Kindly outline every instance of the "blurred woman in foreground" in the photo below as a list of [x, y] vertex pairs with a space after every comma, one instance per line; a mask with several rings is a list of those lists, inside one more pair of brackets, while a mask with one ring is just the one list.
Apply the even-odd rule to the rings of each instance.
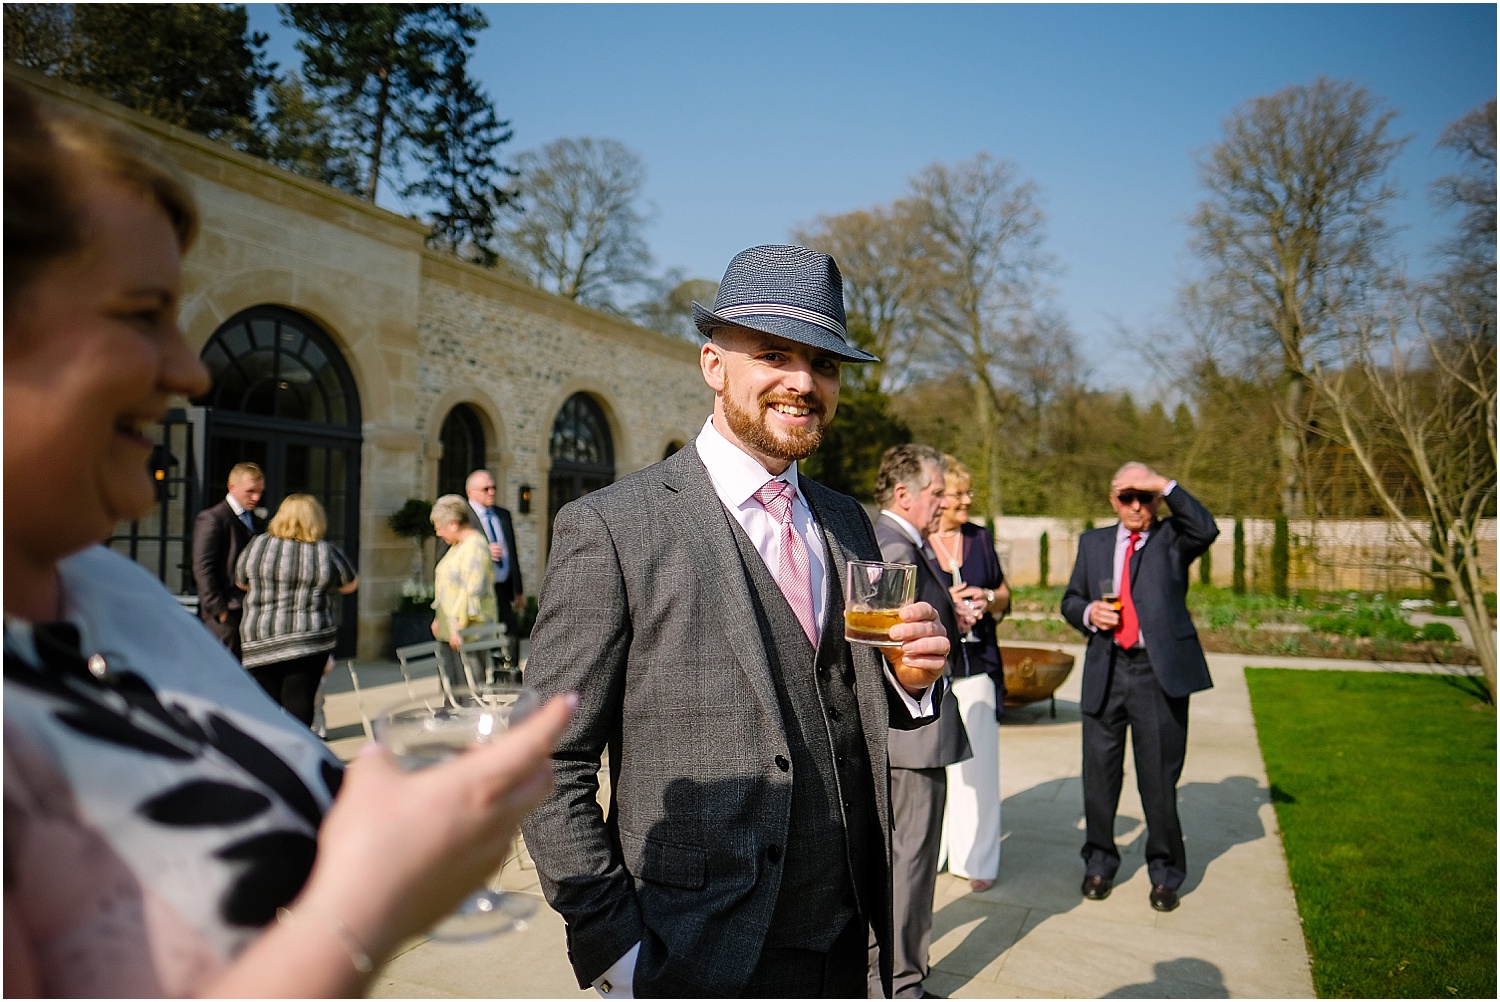
[[118, 522], [142, 517], [155, 503], [150, 432], [175, 399], [204, 393], [208, 376], [177, 325], [181, 257], [197, 229], [196, 207], [176, 177], [128, 135], [42, 109], [33, 96], [5, 81], [4, 457], [4, 989], [6, 996], [356, 996], [398, 942], [429, 927], [495, 868], [520, 819], [550, 786], [550, 748], [566, 723], [571, 698], [556, 700], [504, 739], [422, 772], [403, 773], [384, 749], [368, 747], [344, 774], [319, 741], [278, 709], [220, 645], [144, 569], [99, 545]]
[[948, 767], [948, 790], [940, 858], [946, 857], [949, 873], [968, 879], [974, 892], [988, 891], [998, 876], [1000, 850], [999, 750], [998, 727], [1005, 696], [1004, 678], [996, 638], [996, 622], [1009, 609], [1010, 595], [989, 531], [967, 520], [972, 500], [972, 472], [953, 456], [947, 456], [946, 492], [951, 501], [929, 541], [941, 567], [951, 575], [953, 602], [967, 631], [964, 646], [969, 662], [977, 671], [966, 678], [954, 680], [953, 689], [973, 751], [971, 759]]
[[324, 539], [328, 520], [320, 504], [309, 494], [290, 494], [283, 500], [265, 533], [256, 535], [241, 553], [235, 571], [235, 585], [246, 590], [241, 623], [242, 664], [269, 695], [303, 723], [312, 726], [315, 693], [335, 647], [337, 628], [335, 595], [348, 595], [358, 588], [358, 577], [351, 562], [338, 547]]

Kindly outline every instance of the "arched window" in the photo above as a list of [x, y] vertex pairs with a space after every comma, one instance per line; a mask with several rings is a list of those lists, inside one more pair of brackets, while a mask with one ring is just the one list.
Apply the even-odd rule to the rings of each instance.
[[437, 494], [465, 495], [465, 481], [470, 473], [485, 466], [486, 444], [483, 427], [478, 414], [472, 406], [460, 403], [454, 406], [444, 420], [440, 432], [440, 439], [443, 449], [438, 471]]
[[[327, 538], [357, 562], [362, 425], [358, 393], [350, 370], [333, 339], [309, 318], [282, 307], [265, 305], [249, 308], [220, 325], [200, 355], [214, 379], [208, 393], [192, 402], [200, 409], [203, 441], [202, 505], [216, 504], [222, 497], [229, 469], [237, 462], [248, 461], [260, 464], [267, 478], [262, 504], [271, 515], [289, 493], [309, 493], [321, 502], [328, 518]], [[344, 599], [338, 646], [340, 656], [354, 651], [357, 603], [350, 595]]]
[[613, 443], [607, 420], [597, 401], [585, 393], [576, 393], [565, 402], [554, 420], [550, 442], [551, 469], [549, 475], [548, 506], [548, 537], [550, 550], [551, 526], [558, 511], [567, 503], [613, 482], [615, 476]]
[[358, 428], [360, 419], [358, 403], [351, 376], [338, 351], [327, 336], [305, 317], [279, 307], [263, 306], [244, 311], [219, 328], [201, 355], [213, 378], [212, 390], [199, 402], [222, 413], [233, 412], [268, 418]]

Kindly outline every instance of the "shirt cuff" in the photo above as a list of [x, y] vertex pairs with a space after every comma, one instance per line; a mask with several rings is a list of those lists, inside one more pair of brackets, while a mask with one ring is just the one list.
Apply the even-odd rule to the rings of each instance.
[[1089, 603], [1085, 608], [1082, 615], [1082, 619], [1085, 626], [1092, 632], [1098, 632], [1098, 628], [1091, 622], [1090, 612], [1092, 603]]
[[633, 986], [634, 972], [641, 944], [638, 942], [598, 978], [591, 983], [601, 997], [612, 999], [634, 999]]
[[1177, 481], [1171, 479], [1162, 491], [1162, 496], [1165, 497], [1173, 491], [1177, 485]]
[[921, 719], [935, 715], [933, 703], [934, 691], [938, 688], [939, 682], [935, 682], [926, 689], [920, 698], [914, 698], [907, 691], [896, 679], [889, 665], [884, 666], [885, 676], [908, 710], [913, 719]]

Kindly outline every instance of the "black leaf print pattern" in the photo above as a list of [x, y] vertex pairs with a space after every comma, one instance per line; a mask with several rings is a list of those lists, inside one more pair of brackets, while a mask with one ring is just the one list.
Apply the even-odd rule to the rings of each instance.
[[302, 888], [312, 867], [316, 852], [316, 844], [313, 838], [297, 832], [272, 831], [237, 842], [216, 851], [216, 858], [233, 861], [248, 861], [248, 865], [229, 887], [220, 903], [220, 912], [225, 921], [235, 925], [259, 928], [270, 922], [278, 909], [292, 901]]
[[117, 716], [97, 707], [84, 704], [56, 712], [58, 719], [72, 729], [87, 736], [147, 753], [180, 761], [192, 760], [197, 756], [194, 751], [148, 733], [126, 718]]
[[313, 796], [297, 773], [280, 758], [255, 739], [237, 728], [221, 715], [210, 712], [209, 723], [214, 746], [256, 778], [278, 794], [316, 830], [321, 821], [322, 812]]
[[109, 675], [116, 691], [122, 695], [130, 705], [147, 713], [171, 729], [176, 731], [197, 744], [207, 743], [207, 736], [202, 728], [181, 708], [162, 704], [148, 682], [136, 672], [126, 670]]
[[206, 780], [195, 780], [180, 785], [148, 800], [136, 808], [145, 816], [163, 825], [183, 827], [199, 827], [229, 825], [244, 822], [267, 810], [271, 804], [270, 799], [260, 792], [225, 782]]

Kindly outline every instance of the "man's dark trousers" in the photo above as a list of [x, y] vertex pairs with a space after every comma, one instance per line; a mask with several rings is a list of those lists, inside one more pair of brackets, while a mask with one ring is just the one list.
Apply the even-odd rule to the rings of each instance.
[[1177, 808], [1176, 787], [1183, 768], [1187, 734], [1189, 697], [1168, 697], [1158, 684], [1145, 649], [1124, 651], [1115, 646], [1107, 694], [1099, 713], [1082, 715], [1083, 777], [1086, 823], [1086, 842], [1082, 852], [1087, 874], [1113, 879], [1120, 864], [1113, 828], [1122, 784], [1127, 727], [1133, 744], [1137, 782], [1147, 825], [1146, 858], [1151, 883], [1177, 889], [1185, 879], [1185, 851]]

